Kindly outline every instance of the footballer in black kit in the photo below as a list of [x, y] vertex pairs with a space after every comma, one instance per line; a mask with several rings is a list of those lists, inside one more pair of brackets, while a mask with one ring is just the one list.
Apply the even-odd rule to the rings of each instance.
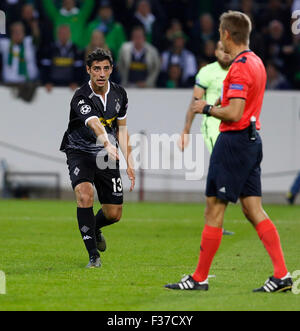
[[[87, 267], [101, 267], [99, 251], [105, 251], [106, 243], [101, 230], [104, 226], [110, 225], [119, 221], [122, 215], [123, 193], [123, 187], [119, 167], [119, 157], [118, 148], [120, 147], [127, 163], [127, 173], [131, 183], [130, 191], [134, 188], [135, 176], [127, 127], [127, 112], [128, 102], [126, 90], [118, 85], [108, 80], [113, 69], [111, 52], [98, 48], [87, 57], [87, 70], [91, 80], [76, 91], [71, 101], [70, 116], [68, 128], [64, 135], [61, 145], [60, 150], [66, 153], [71, 183], [76, 195], [77, 203], [77, 217], [80, 231], [87, 250], [89, 254], [90, 261]], [[102, 207], [95, 216], [93, 208], [94, 198], [94, 186], [97, 192]]]

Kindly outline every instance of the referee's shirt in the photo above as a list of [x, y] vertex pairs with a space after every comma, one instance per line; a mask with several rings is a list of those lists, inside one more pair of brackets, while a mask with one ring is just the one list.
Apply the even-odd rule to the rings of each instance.
[[91, 86], [91, 82], [88, 82], [76, 91], [71, 101], [69, 123], [68, 128], [64, 135], [60, 150], [65, 153], [69, 150], [74, 150], [92, 154], [96, 154], [104, 148], [100, 143], [97, 143], [97, 139], [91, 128], [89, 128], [87, 124], [90, 119], [94, 118], [98, 118], [104, 126], [109, 137], [112, 143], [117, 143], [117, 121], [126, 118], [127, 114], [128, 100], [126, 91], [120, 86], [112, 82], [108, 82], [108, 89], [105, 96], [105, 100], [99, 95], [94, 92]]
[[246, 100], [244, 112], [242, 118], [237, 122], [222, 121], [220, 127], [220, 132], [242, 130], [246, 128], [250, 125], [250, 120], [252, 116], [256, 116], [256, 127], [258, 131], [260, 128], [260, 122], [259, 118], [262, 106], [267, 77], [264, 65], [261, 59], [254, 53], [250, 50], [247, 50], [240, 53], [234, 60], [225, 79], [223, 84], [222, 103], [222, 107], [227, 106], [231, 98], [241, 98]]

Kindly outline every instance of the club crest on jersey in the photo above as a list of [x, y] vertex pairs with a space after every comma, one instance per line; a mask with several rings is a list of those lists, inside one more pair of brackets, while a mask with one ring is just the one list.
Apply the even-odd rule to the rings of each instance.
[[91, 112], [91, 107], [88, 105], [83, 105], [80, 109], [81, 114], [85, 115]]
[[74, 171], [74, 173], [77, 177], [78, 175], [80, 171], [80, 170], [77, 166]]

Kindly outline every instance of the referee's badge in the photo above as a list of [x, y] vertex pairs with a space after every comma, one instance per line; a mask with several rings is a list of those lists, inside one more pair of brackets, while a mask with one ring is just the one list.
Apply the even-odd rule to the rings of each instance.
[[88, 105], [83, 105], [80, 109], [81, 114], [85, 115], [91, 112], [91, 107]]

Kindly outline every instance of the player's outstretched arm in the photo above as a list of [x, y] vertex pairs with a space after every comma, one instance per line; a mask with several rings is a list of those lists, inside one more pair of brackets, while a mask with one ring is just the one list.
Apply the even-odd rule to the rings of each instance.
[[128, 177], [131, 182], [131, 185], [130, 190], [131, 192], [134, 188], [135, 184], [135, 177], [134, 162], [132, 156], [132, 148], [130, 144], [130, 137], [128, 131], [126, 118], [121, 120], [117, 120], [118, 128], [118, 139], [120, 148], [125, 159], [127, 164], [127, 173]]
[[181, 151], [182, 151], [188, 146], [189, 140], [189, 136], [190, 131], [195, 115], [193, 111], [193, 107], [195, 100], [199, 100], [202, 99], [205, 93], [205, 90], [195, 85], [193, 93], [193, 97], [190, 104], [186, 114], [185, 123], [185, 125], [180, 137], [178, 141], [178, 146]]
[[100, 143], [104, 145], [104, 147], [108, 153], [109, 157], [113, 160], [119, 160], [119, 156], [117, 148], [109, 141], [107, 133], [104, 127], [101, 123], [98, 118], [92, 118], [87, 122], [87, 126], [88, 126], [92, 129]]

